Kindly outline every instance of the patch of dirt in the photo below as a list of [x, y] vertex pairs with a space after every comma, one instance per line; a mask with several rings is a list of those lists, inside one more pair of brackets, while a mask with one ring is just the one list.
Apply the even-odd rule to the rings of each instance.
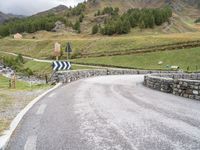
[[22, 109], [25, 108], [26, 105], [35, 98], [47, 90], [48, 89], [39, 89], [41, 90], [25, 91], [16, 91], [0, 90], [0, 135], [1, 133], [1, 132], [9, 127], [9, 125], [11, 122]]

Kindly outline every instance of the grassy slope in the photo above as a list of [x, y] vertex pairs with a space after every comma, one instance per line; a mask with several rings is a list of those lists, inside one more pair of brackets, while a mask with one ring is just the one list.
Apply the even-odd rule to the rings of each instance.
[[[30, 56], [39, 58], [43, 58], [50, 57], [52, 54], [54, 46], [55, 41], [62, 43], [62, 49], [64, 49], [67, 41], [71, 41], [72, 42], [72, 46], [74, 51], [80, 50], [86, 52], [110, 51], [123, 50], [127, 50], [137, 48], [147, 47], [151, 46], [167, 44], [179, 42], [196, 40], [200, 40], [200, 32], [192, 32], [194, 33], [170, 34], [159, 34], [153, 33], [155, 34], [149, 33], [151, 34], [144, 35], [145, 33], [139, 33], [127, 35], [110, 37], [106, 36], [82, 36], [84, 35], [77, 36], [79, 35], [70, 36], [64, 35], [59, 37], [59, 36], [55, 38], [56, 33], [48, 33], [47, 38], [43, 37], [42, 39], [36, 39], [34, 40], [32, 39], [14, 40], [10, 38], [2, 39], [0, 41], [0, 51], [6, 51], [18, 53], [22, 53], [22, 54]], [[43, 33], [41, 32], [37, 34], [39, 36]]]
[[[41, 84], [37, 85], [39, 84], [35, 84], [31, 86], [30, 85], [30, 84], [26, 82], [20, 81], [17, 80], [16, 83], [16, 89], [12, 89], [15, 90], [30, 90], [44, 88], [48, 86], [49, 85], [39, 85]], [[9, 79], [5, 77], [1, 76], [0, 77], [0, 89], [9, 89]]]
[[[23, 65], [24, 68], [30, 68], [33, 72], [33, 74], [39, 77], [45, 78], [44, 77], [45, 75], [49, 75], [48, 76], [53, 72], [52, 69], [51, 63], [41, 62], [39, 62], [27, 60], [26, 61]], [[89, 69], [94, 69], [94, 67], [85, 66], [81, 66], [74, 64], [72, 64], [72, 68], [70, 69], [74, 70]], [[15, 57], [15, 56], [7, 54], [4, 54], [0, 53], [0, 57], [4, 56], [5, 58], [5, 56], [8, 57]], [[0, 82], [0, 86], [1, 88], [1, 84]], [[2, 81], [3, 83], [3, 80]]]
[[[194, 49], [189, 49], [170, 51], [159, 52], [140, 54], [124, 56], [103, 57], [94, 58], [78, 59], [74, 61], [78, 62], [81, 63], [81, 62], [85, 63], [102, 64], [113, 65], [125, 67], [131, 67], [147, 69], [167, 69], [166, 66], [169, 65], [173, 65], [180, 66], [182, 70], [187, 70], [188, 65], [190, 67], [190, 71], [196, 71], [196, 67], [197, 65], [199, 72], [200, 70], [200, 48], [192, 48]], [[162, 65], [158, 65], [159, 60], [160, 61], [164, 61]]]
[[[52, 71], [53, 73], [52, 68], [50, 63], [37, 62], [33, 61], [29, 61], [23, 65], [27, 68], [30, 68], [33, 72], [35, 75], [44, 77], [44, 75], [48, 75], [52, 73]], [[81, 66], [74, 64], [72, 64], [72, 68], [70, 69], [74, 70], [89, 69], [95, 69], [92, 67], [85, 66]]]

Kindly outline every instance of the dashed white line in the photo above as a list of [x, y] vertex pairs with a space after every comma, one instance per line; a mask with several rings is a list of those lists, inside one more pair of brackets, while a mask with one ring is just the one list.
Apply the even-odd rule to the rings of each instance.
[[48, 97], [50, 98], [54, 96], [55, 94], [56, 93], [51, 93]]
[[43, 105], [39, 105], [41, 106], [39, 107], [37, 113], [36, 111], [36, 115], [40, 115], [44, 113], [45, 110], [47, 105], [45, 104], [41, 104]]
[[25, 150], [36, 150], [36, 146], [37, 142], [36, 144], [37, 140], [37, 136], [29, 136], [25, 144], [24, 149]]

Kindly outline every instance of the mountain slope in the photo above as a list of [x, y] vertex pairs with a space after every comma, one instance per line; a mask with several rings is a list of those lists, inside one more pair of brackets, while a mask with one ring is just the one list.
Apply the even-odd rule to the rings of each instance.
[[5, 22], [7, 20], [14, 18], [22, 18], [25, 17], [21, 15], [7, 14], [6, 14], [2, 12], [0, 12], [0, 24]]
[[0, 23], [6, 22], [4, 21], [11, 19], [9, 18], [13, 18], [13, 16], [6, 14], [5, 14], [1, 12], [0, 13]]
[[[180, 32], [184, 32], [199, 31], [200, 27], [193, 22], [200, 17], [200, 9], [198, 9], [199, 5], [200, 7], [199, 0], [88, 0], [82, 3], [83, 5], [79, 5], [74, 8], [68, 8], [64, 5], [60, 5], [47, 11], [41, 12], [32, 16], [32, 17], [40, 19], [41, 16], [47, 16], [50, 14], [61, 17], [64, 22], [68, 27], [64, 29], [66, 32], [74, 32], [70, 29], [79, 19], [80, 23], [80, 29], [82, 34], [91, 34], [92, 28], [95, 24], [99, 24], [103, 25], [105, 20], [105, 19], [109, 17], [108, 15], [101, 15], [95, 16], [98, 10], [102, 11], [106, 7], [119, 8], [119, 14], [125, 13], [128, 9], [135, 8], [159, 8], [163, 7], [167, 5], [171, 6], [173, 12], [173, 16], [168, 23], [164, 23], [161, 27], [156, 26], [152, 31], [153, 32], [169, 33]], [[2, 20], [3, 22], [10, 16], [4, 16]], [[80, 18], [82, 14], [83, 18]], [[83, 10], [81, 7], [84, 6]]]
[[[127, 1], [121, 0], [88, 0], [86, 6], [86, 10], [85, 12], [87, 15], [85, 22], [82, 23], [85, 28], [88, 28], [89, 23], [93, 23], [94, 25], [95, 20], [98, 20], [98, 16], [97, 18], [93, 16], [95, 12], [99, 9], [101, 10], [106, 7], [117, 7], [120, 9], [120, 13], [125, 13], [128, 9], [133, 8], [159, 8], [168, 5], [170, 5], [173, 11], [173, 16], [169, 25], [165, 24], [163, 25], [163, 29], [161, 29], [161, 32], [179, 32], [196, 31], [200, 29], [194, 24], [195, 20], [200, 17], [200, 9], [197, 8], [200, 6], [200, 1], [198, 0], [125, 0]], [[83, 29], [85, 32], [84, 28]]]
[[60, 14], [58, 13], [64, 12], [68, 10], [68, 9], [69, 8], [64, 5], [59, 5], [46, 11], [41, 12], [34, 15], [32, 16], [36, 16], [47, 15], [51, 13], [56, 14]]

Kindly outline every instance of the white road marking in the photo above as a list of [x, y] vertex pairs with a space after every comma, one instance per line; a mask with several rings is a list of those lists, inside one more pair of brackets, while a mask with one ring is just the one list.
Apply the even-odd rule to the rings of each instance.
[[37, 110], [36, 115], [42, 115], [43, 114], [45, 110], [47, 105], [46, 104], [42, 104], [38, 109], [38, 112]]
[[36, 146], [37, 136], [29, 136], [25, 144], [24, 149], [25, 150], [36, 150]]
[[56, 93], [51, 93], [48, 97], [50, 98], [54, 96], [55, 94]]

